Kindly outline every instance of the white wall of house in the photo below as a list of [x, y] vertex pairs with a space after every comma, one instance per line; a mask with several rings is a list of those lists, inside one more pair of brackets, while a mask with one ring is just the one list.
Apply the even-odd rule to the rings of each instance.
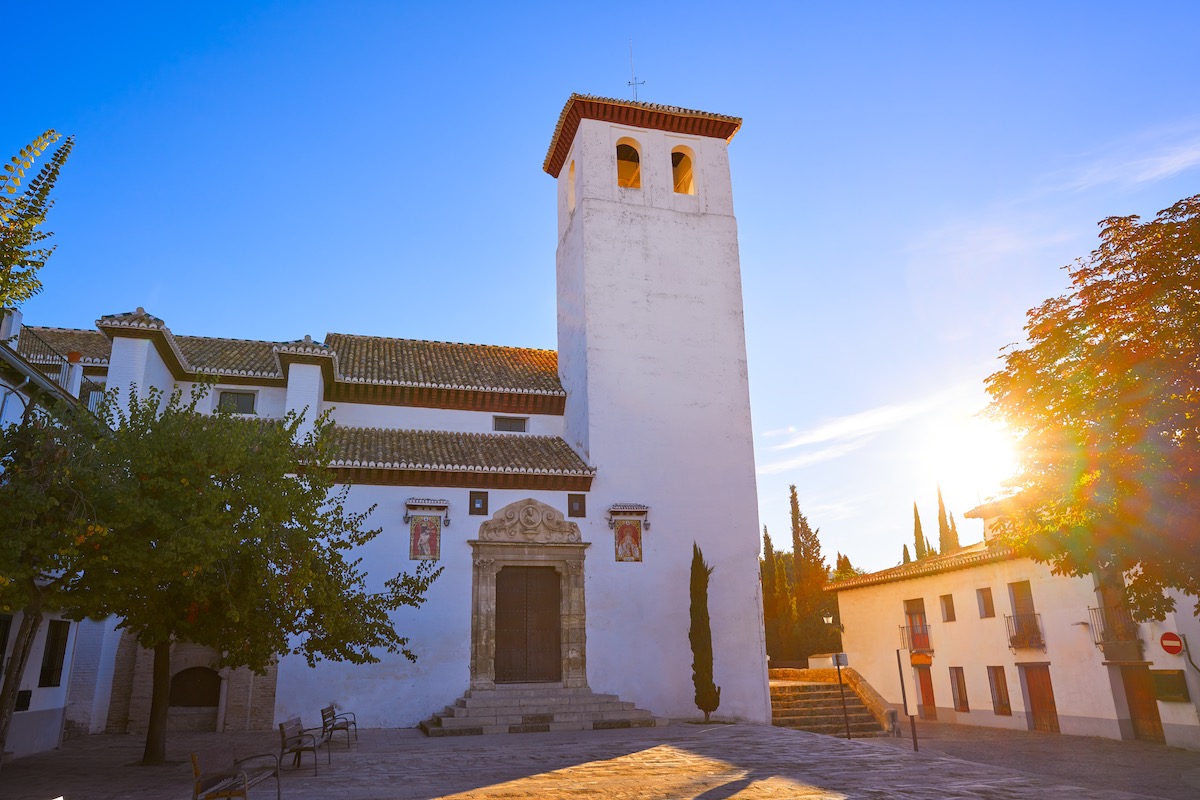
[[[72, 666], [72, 658], [78, 625], [70, 622], [60, 679], [57, 685], [43, 687], [39, 685], [50, 622], [62, 620], [59, 614], [45, 614], [35, 636], [27, 665], [17, 690], [30, 692], [28, 709], [14, 713], [6, 744], [7, 751], [17, 757], [55, 748], [61, 740]], [[2, 659], [4, 670], [10, 669], [15, 637], [23, 615], [19, 612], [12, 615], [9, 640]]]
[[426, 408], [407, 406], [389, 406], [358, 403], [339, 402], [326, 404], [336, 425], [348, 427], [422, 430], [476, 433], [494, 433], [493, 419], [498, 416], [527, 418], [527, 434], [555, 436], [561, 436], [563, 431], [563, 417], [556, 415], [549, 415], [485, 412], [466, 410]]
[[[905, 683], [909, 712], [917, 714], [916, 678], [906, 650], [900, 650], [901, 668], [897, 666], [896, 650], [902, 646], [899, 629], [905, 625], [904, 601], [922, 597], [930, 627], [934, 695], [938, 720], [986, 726], [1029, 729], [1032, 722], [1019, 668], [1021, 664], [1048, 663], [1061, 733], [1126, 739], [1132, 735], [1118, 671], [1104, 666], [1104, 655], [1093, 641], [1088, 609], [1098, 605], [1092, 577], [1053, 576], [1048, 566], [1025, 559], [1011, 559], [933, 575], [840, 591], [838, 597], [840, 619], [845, 628], [842, 641], [850, 662], [888, 701], [901, 709], [901, 674]], [[1008, 584], [1029, 580], [1036, 613], [1040, 615], [1046, 650], [1026, 648], [1009, 649], [1004, 617], [1013, 614]], [[1199, 748], [1200, 724], [1193, 703], [1157, 702], [1168, 745]], [[1182, 669], [1182, 656], [1166, 657], [1158, 644], [1158, 630], [1183, 627], [1177, 619], [1141, 625], [1146, 658], [1152, 669]], [[997, 715], [993, 709], [988, 666], [1004, 667], [1013, 715]], [[970, 711], [955, 711], [948, 668], [963, 667]], [[976, 590], [991, 587], [995, 617], [981, 619]], [[940, 597], [953, 595], [956, 620], [944, 622]], [[1195, 674], [1188, 679], [1194, 694]]]

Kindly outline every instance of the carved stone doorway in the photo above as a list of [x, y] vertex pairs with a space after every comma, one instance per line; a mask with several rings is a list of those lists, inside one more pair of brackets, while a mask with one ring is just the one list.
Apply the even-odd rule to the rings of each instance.
[[[584, 565], [586, 548], [577, 525], [566, 520], [558, 510], [530, 498], [506, 506], [481, 525], [478, 539], [468, 542], [473, 548], [471, 689], [494, 689], [497, 682], [523, 681], [552, 683], [566, 687], [586, 687], [586, 608], [584, 594]], [[515, 627], [513, 603], [529, 602], [528, 588], [520, 590], [526, 600], [504, 599], [505, 609], [498, 609], [497, 586], [500, 571], [510, 568], [533, 568], [533, 572], [515, 569], [499, 579], [503, 595], [513, 594], [512, 584], [532, 578], [542, 588], [533, 590], [543, 611], [553, 585], [557, 584], [557, 644], [547, 635], [546, 624], [553, 624], [554, 614], [541, 613], [533, 625], [534, 649], [543, 651], [542, 658], [558, 658], [558, 665], [541, 664], [531, 672], [513, 666], [514, 644], [504, 642], [498, 666], [498, 621], [505, 629], [503, 635], [507, 641]], [[528, 623], [521, 623], [526, 629], [525, 657], [529, 656]]]

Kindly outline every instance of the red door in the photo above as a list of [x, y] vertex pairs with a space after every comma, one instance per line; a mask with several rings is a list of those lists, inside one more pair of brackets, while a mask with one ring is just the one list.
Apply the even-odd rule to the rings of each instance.
[[1148, 666], [1122, 666], [1121, 671], [1128, 706], [1136, 739], [1161, 743], [1165, 743], [1165, 738], [1157, 703], [1155, 691]]
[[496, 634], [495, 679], [497, 683], [532, 682], [553, 682], [561, 680], [561, 651], [560, 584], [558, 572], [550, 567], [505, 566], [496, 575]]
[[927, 666], [915, 666], [919, 691], [918, 704], [919, 718], [934, 720], [937, 718], [931, 673], [931, 668]]
[[1050, 678], [1048, 665], [1019, 665], [1024, 674], [1029, 710], [1035, 730], [1058, 733], [1059, 727], [1054, 697]]

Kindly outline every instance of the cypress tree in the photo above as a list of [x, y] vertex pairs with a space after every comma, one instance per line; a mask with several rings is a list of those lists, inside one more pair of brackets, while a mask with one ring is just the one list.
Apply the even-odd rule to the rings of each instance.
[[953, 513], [951, 512], [949, 516], [949, 520], [952, 537], [956, 547], [961, 547], [959, 536], [956, 525]]
[[920, 560], [926, 558], [927, 553], [926, 540], [922, 528], [916, 503], [914, 502], [913, 506], [914, 516], [914, 539], [916, 560]]
[[690, 618], [689, 639], [693, 655], [693, 679], [695, 690], [695, 704], [704, 713], [705, 723], [709, 722], [711, 713], [719, 707], [721, 688], [715, 685], [713, 677], [713, 652], [710, 619], [708, 608], [708, 586], [713, 567], [704, 562], [701, 550], [694, 541], [690, 581]]
[[947, 514], [939, 484], [937, 488], [938, 504], [939, 550], [943, 553], [950, 552], [959, 548], [957, 532], [947, 520]]
[[902, 564], [908, 564], [912, 561], [909, 550], [907, 544], [904, 544], [903, 547]]

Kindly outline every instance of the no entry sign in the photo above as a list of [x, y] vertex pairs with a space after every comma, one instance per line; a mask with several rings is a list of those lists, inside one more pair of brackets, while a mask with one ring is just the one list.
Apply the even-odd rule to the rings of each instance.
[[1166, 632], [1161, 635], [1160, 642], [1162, 648], [1167, 654], [1177, 655], [1181, 653], [1183, 649], [1183, 644], [1181, 638], [1178, 634], [1171, 632]]

